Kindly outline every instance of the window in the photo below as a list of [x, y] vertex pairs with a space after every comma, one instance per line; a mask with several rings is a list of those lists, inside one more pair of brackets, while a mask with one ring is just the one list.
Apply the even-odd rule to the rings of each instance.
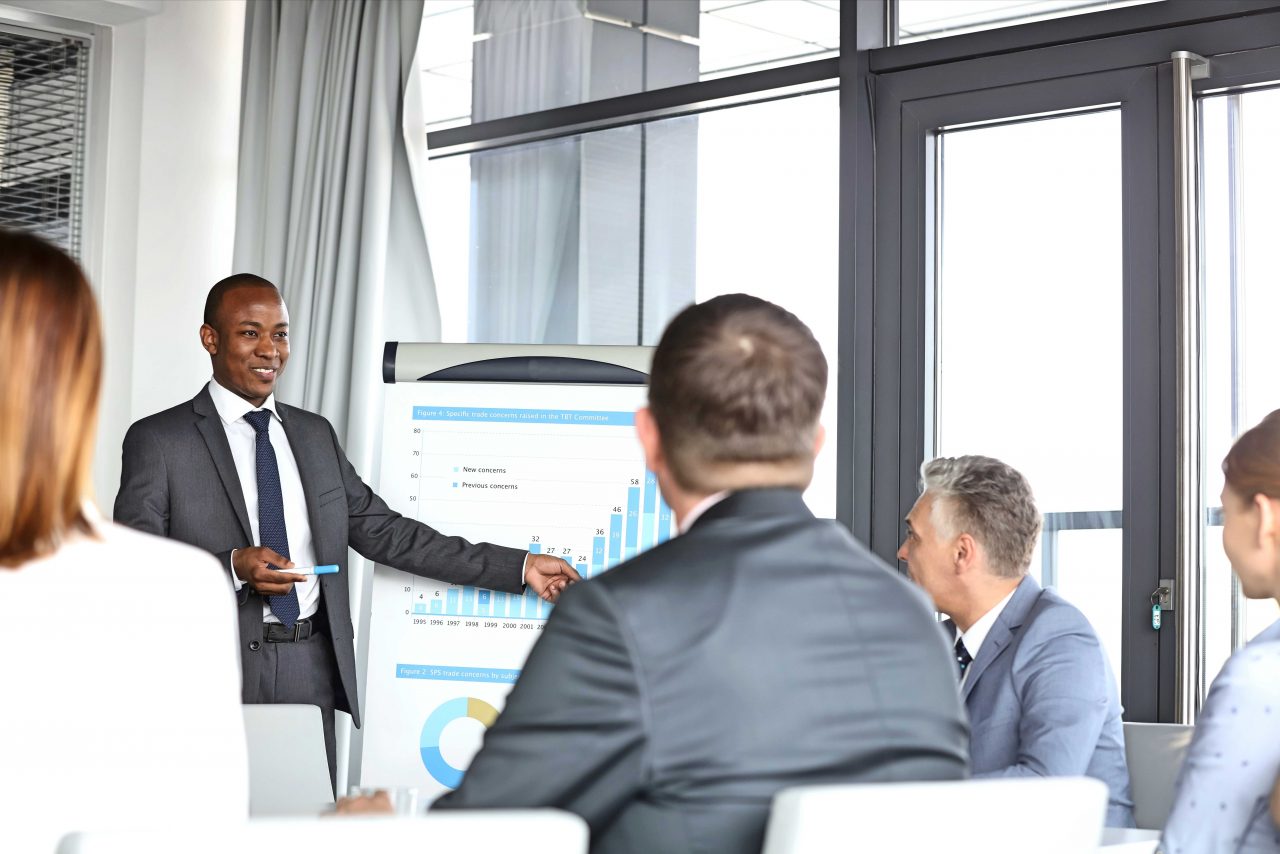
[[585, 0], [434, 0], [426, 5], [421, 36], [424, 92], [428, 131], [695, 82], [838, 55], [840, 0]]
[[1113, 109], [942, 132], [937, 139], [942, 217], [937, 240], [934, 382], [934, 454], [996, 456], [1028, 478], [1044, 518], [1042, 538], [1030, 570], [1045, 586], [1053, 586], [1091, 620], [1119, 675], [1122, 643], [1122, 386], [1117, 366], [1122, 360], [1122, 292], [1120, 113]]
[[1028, 23], [1153, 2], [1158, 0], [898, 0], [898, 40], [900, 44]]
[[1280, 406], [1280, 393], [1271, 366], [1280, 361], [1274, 325], [1280, 314], [1280, 290], [1275, 286], [1280, 260], [1280, 164], [1274, 154], [1280, 144], [1280, 87], [1211, 95], [1200, 101], [1203, 276], [1205, 293], [1204, 414], [1206, 441], [1204, 495], [1210, 511], [1205, 539], [1204, 583], [1204, 672], [1207, 685], [1230, 653], [1280, 617], [1275, 600], [1245, 600], [1222, 549], [1219, 507], [1223, 479], [1220, 465], [1235, 438]]
[[0, 224], [32, 230], [77, 255], [80, 249], [85, 125], [90, 44], [82, 40], [0, 30]]
[[748, 292], [787, 307], [811, 327], [828, 357], [831, 379], [824, 422], [830, 438], [808, 497], [816, 513], [835, 515], [835, 388], [838, 333], [833, 305], [837, 302], [837, 188], [838, 95], [825, 92], [430, 161], [427, 230], [446, 342], [655, 344], [668, 320], [685, 305], [724, 293]]

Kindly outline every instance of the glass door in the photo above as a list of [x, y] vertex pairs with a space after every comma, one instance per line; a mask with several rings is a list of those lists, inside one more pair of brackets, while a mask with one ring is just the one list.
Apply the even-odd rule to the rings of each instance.
[[1274, 328], [1280, 309], [1280, 158], [1280, 53], [1272, 48], [1210, 59], [1209, 76], [1200, 82], [1197, 101], [1199, 126], [1200, 176], [1199, 226], [1204, 297], [1204, 388], [1202, 417], [1206, 438], [1204, 491], [1207, 510], [1202, 584], [1203, 615], [1202, 673], [1207, 686], [1230, 654], [1280, 617], [1275, 600], [1245, 600], [1223, 552], [1219, 494], [1223, 485], [1220, 463], [1236, 437], [1280, 406], [1280, 390], [1273, 367], [1280, 359], [1280, 341]]
[[1158, 202], [1158, 74], [1155, 65], [1089, 74], [1070, 74], [971, 89], [973, 80], [992, 80], [993, 59], [965, 63], [974, 69], [919, 69], [880, 78], [876, 116], [879, 192], [894, 188], [878, 222], [877, 326], [897, 330], [896, 340], [876, 339], [877, 405], [896, 407], [897, 420], [877, 419], [872, 543], [879, 554], [901, 535], [900, 522], [917, 495], [919, 464], [936, 455], [979, 454], [1003, 459], [1029, 478], [1043, 517], [1043, 534], [1030, 573], [1078, 606], [1094, 626], [1116, 673], [1130, 720], [1157, 719], [1160, 630], [1152, 629], [1150, 598], [1160, 579], [1159, 504], [1161, 418], [1158, 238], [1154, 223]]

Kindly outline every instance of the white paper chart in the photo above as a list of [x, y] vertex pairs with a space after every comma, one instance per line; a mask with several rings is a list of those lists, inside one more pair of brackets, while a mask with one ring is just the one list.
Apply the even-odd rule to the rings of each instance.
[[[675, 522], [644, 462], [634, 431], [634, 412], [645, 400], [645, 387], [524, 384], [400, 383], [387, 388], [380, 493], [399, 512], [427, 523], [443, 533], [563, 557], [587, 580], [670, 537]], [[373, 584], [361, 785], [417, 786], [431, 796], [457, 786], [552, 609], [530, 592], [521, 596], [480, 588], [439, 583], [379, 566]]]

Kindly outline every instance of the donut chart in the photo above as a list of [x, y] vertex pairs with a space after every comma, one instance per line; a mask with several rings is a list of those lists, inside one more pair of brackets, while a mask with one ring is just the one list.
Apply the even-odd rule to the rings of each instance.
[[472, 697], [457, 697], [441, 704], [428, 716], [421, 731], [420, 742], [421, 757], [426, 770], [437, 782], [452, 789], [461, 784], [464, 771], [453, 766], [445, 760], [440, 747], [442, 734], [447, 725], [460, 718], [472, 718], [486, 728], [492, 725], [498, 715], [497, 709], [486, 701]]

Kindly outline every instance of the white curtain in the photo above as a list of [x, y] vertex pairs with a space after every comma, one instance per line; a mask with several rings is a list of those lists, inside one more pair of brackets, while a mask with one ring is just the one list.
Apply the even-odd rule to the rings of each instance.
[[[485, 342], [534, 343], [575, 343], [578, 337], [580, 141], [573, 139], [476, 155], [471, 159], [474, 199], [469, 340]], [[491, 35], [475, 45], [472, 121], [482, 121], [578, 103], [585, 85], [591, 29], [580, 0], [475, 0], [475, 32]]]
[[291, 359], [279, 389], [282, 399], [325, 415], [333, 424], [357, 470], [369, 478], [376, 446], [383, 342], [392, 336], [422, 341], [439, 339], [439, 313], [416, 190], [414, 161], [425, 147], [420, 104], [412, 98], [406, 111], [406, 94], [417, 87], [414, 57], [422, 21], [423, 0], [256, 0], [247, 6], [234, 269], [259, 274], [279, 285], [291, 313]]

